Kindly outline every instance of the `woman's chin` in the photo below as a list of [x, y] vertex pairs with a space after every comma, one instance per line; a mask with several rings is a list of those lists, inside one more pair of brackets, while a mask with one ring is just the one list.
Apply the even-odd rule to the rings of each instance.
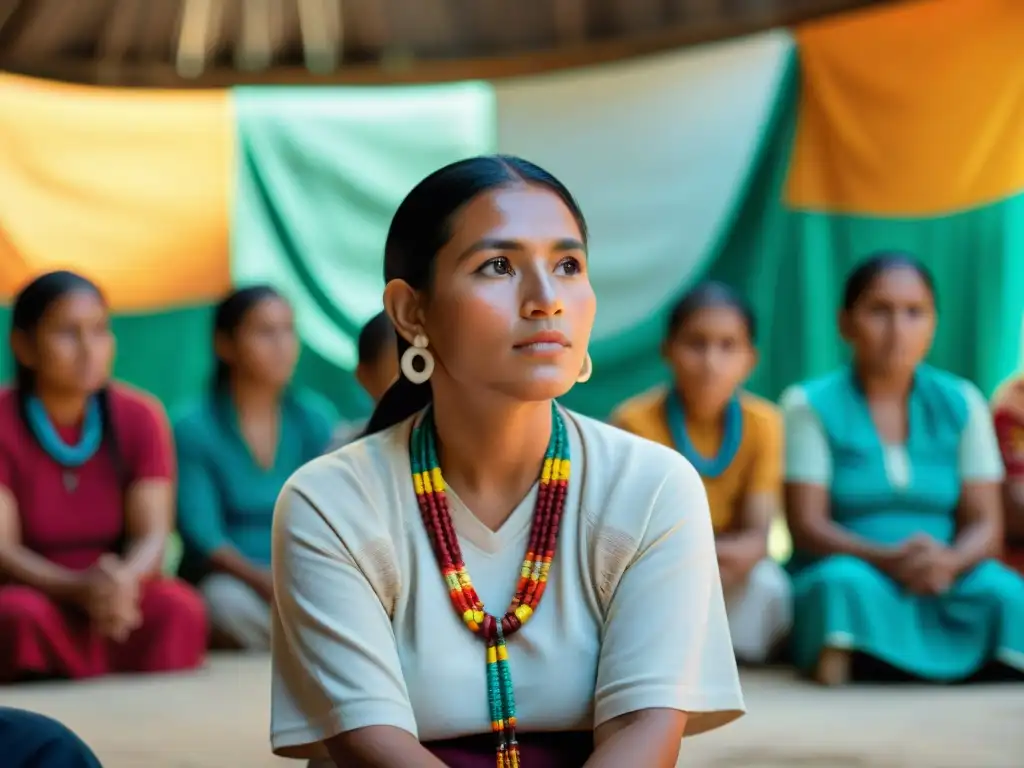
[[531, 402], [556, 399], [563, 396], [570, 391], [576, 382], [574, 377], [567, 376], [563, 371], [534, 371], [530, 377], [515, 384], [515, 397], [524, 401]]

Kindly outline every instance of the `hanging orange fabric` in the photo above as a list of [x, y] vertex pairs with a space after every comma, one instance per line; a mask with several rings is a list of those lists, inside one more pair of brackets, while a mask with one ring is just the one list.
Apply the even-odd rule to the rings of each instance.
[[0, 300], [8, 300], [32, 275], [55, 268], [70, 268], [87, 275], [102, 285], [115, 312], [140, 312], [208, 302], [226, 291], [230, 283], [228, 253], [230, 192], [232, 188], [234, 129], [227, 91], [163, 91], [95, 88], [67, 85], [0, 74]]
[[995, 202], [1024, 190], [1024, 143], [1019, 138], [1024, 115], [1024, 3], [1017, 0], [919, 0], [806, 25], [796, 33], [803, 76], [799, 120], [787, 187], [787, 202], [795, 208], [880, 216], [914, 216], [943, 214]]

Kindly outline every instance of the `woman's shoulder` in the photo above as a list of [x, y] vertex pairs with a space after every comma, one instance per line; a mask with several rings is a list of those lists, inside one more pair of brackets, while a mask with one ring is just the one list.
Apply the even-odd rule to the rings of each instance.
[[852, 374], [849, 368], [844, 366], [819, 376], [814, 377], [792, 384], [785, 389], [779, 399], [780, 408], [785, 413], [788, 409], [805, 407], [809, 405], [823, 406], [830, 404], [834, 400], [845, 397], [852, 391]]
[[212, 396], [205, 394], [191, 399], [175, 407], [171, 412], [170, 417], [176, 440], [180, 441], [191, 442], [198, 440], [205, 440], [220, 422], [215, 412], [216, 408]]
[[915, 373], [915, 384], [941, 390], [954, 395], [977, 390], [976, 386], [968, 379], [946, 370], [934, 367], [923, 363], [917, 369]]
[[915, 374], [915, 392], [922, 400], [926, 408], [937, 415], [955, 423], [961, 429], [967, 422], [973, 412], [980, 410], [987, 414], [988, 410], [987, 402], [977, 386], [970, 380], [947, 371], [927, 365], [920, 365]]
[[1024, 425], [1024, 376], [1016, 374], [1000, 384], [996, 389], [991, 398], [991, 411], [995, 421], [1009, 424]]
[[740, 406], [745, 422], [754, 425], [755, 429], [760, 430], [777, 431], [781, 429], [782, 417], [782, 411], [780, 407], [771, 401], [745, 391], [739, 394]]
[[126, 414], [155, 416], [161, 419], [166, 419], [167, 415], [165, 407], [157, 397], [146, 391], [126, 383], [118, 381], [108, 385], [107, 390], [112, 408], [115, 408]]
[[664, 406], [668, 390], [664, 385], [658, 385], [636, 395], [622, 402], [613, 412], [610, 418], [610, 422], [615, 425], [627, 427], [637, 422], [647, 422], [653, 416], [659, 413]]
[[613, 425], [573, 411], [565, 411], [577, 425], [587, 458], [588, 467], [596, 464], [602, 466], [616, 465], [622, 463], [630, 463], [644, 459], [649, 460], [659, 467], [681, 462], [688, 464], [684, 458], [675, 450], [623, 430]]
[[0, 387], [0, 427], [5, 426], [13, 420], [18, 419], [18, 399], [17, 392], [14, 387], [8, 386]]
[[357, 440], [307, 462], [292, 474], [285, 484], [281, 494], [282, 500], [299, 495], [308, 506], [317, 509], [320, 515], [332, 521], [332, 527], [340, 528], [366, 524], [391, 526], [394, 521], [388, 516], [403, 516], [401, 505], [395, 503], [397, 483], [405, 482], [411, 484], [411, 471], [407, 449], [411, 423], [415, 416], [394, 426]]
[[294, 387], [289, 393], [291, 401], [294, 405], [307, 420], [314, 420], [326, 424], [332, 428], [338, 420], [337, 410], [332, 402], [317, 391], [304, 387]]
[[636, 536], [642, 535], [652, 516], [664, 513], [666, 496], [670, 499], [668, 506], [670, 514], [684, 515], [692, 506], [680, 503], [680, 495], [698, 496], [703, 502], [703, 508], [707, 510], [706, 495], [702, 481], [693, 466], [678, 451], [577, 413], [569, 413], [579, 431], [584, 455], [584, 484], [582, 502], [584, 513], [590, 520]]
[[997, 411], [1004, 406], [1010, 401], [1019, 401], [1024, 399], [1024, 374], [1019, 373], [1015, 373], [999, 383], [992, 394], [991, 399], [991, 406], [993, 411]]
[[23, 428], [19, 411], [18, 396], [16, 390], [12, 387], [1, 387], [0, 392], [0, 445], [6, 453], [19, 452], [23, 439], [31, 439], [27, 429]]
[[122, 382], [114, 382], [107, 386], [107, 395], [113, 421], [120, 439], [130, 442], [134, 439], [148, 440], [157, 435], [162, 435], [170, 432], [170, 423], [166, 409], [159, 399], [146, 391]]

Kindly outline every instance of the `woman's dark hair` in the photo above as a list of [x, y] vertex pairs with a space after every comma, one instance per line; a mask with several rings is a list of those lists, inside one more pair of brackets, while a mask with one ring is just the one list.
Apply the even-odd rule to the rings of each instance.
[[[17, 331], [30, 337], [34, 334], [41, 320], [54, 303], [66, 296], [76, 292], [91, 293], [105, 304], [105, 298], [97, 285], [81, 275], [61, 269], [41, 275], [22, 288], [15, 298], [11, 318], [11, 336]], [[106, 385], [96, 393], [102, 419], [103, 438], [102, 442], [110, 453], [119, 476], [123, 473], [123, 464], [112, 419], [109, 392]], [[34, 439], [38, 440], [29, 425], [27, 406], [29, 397], [36, 392], [36, 373], [15, 358], [15, 386], [19, 414]]]
[[358, 365], [373, 365], [396, 344], [397, 335], [391, 321], [386, 312], [382, 311], [367, 322], [360, 331], [358, 338]]
[[685, 293], [678, 301], [669, 315], [666, 332], [666, 339], [672, 339], [692, 316], [702, 309], [725, 307], [735, 310], [743, 319], [751, 343], [756, 341], [757, 324], [755, 315], [749, 304], [741, 295], [728, 285], [715, 281], [707, 281], [699, 284]]
[[[400, 204], [392, 220], [385, 245], [384, 274], [385, 283], [401, 278], [416, 290], [429, 290], [437, 254], [450, 239], [453, 218], [465, 205], [480, 195], [502, 187], [523, 184], [543, 187], [558, 196], [573, 214], [586, 244], [587, 226], [580, 207], [566, 187], [549, 172], [523, 159], [505, 155], [489, 155], [460, 160], [435, 171], [416, 185]], [[416, 385], [401, 375], [378, 403], [364, 434], [373, 434], [402, 421], [428, 405], [432, 396], [430, 384]], [[399, 358], [410, 345], [400, 334], [396, 339]]]
[[[215, 308], [213, 333], [215, 338], [219, 333], [231, 338], [244, 321], [248, 313], [259, 303], [268, 299], [284, 300], [281, 294], [273, 287], [263, 284], [259, 284], [237, 289], [228, 294]], [[216, 393], [226, 391], [230, 377], [230, 366], [215, 353], [215, 368], [211, 386]]]
[[915, 272], [925, 284], [932, 296], [933, 301], [937, 301], [933, 276], [928, 268], [917, 258], [907, 253], [896, 251], [883, 251], [872, 254], [857, 264], [848, 275], [844, 285], [842, 305], [845, 311], [851, 310], [879, 276], [893, 269], [909, 269]]

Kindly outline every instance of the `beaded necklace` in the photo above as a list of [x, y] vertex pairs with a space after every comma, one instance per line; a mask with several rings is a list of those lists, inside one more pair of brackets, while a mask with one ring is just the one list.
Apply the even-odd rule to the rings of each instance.
[[697, 450], [690, 439], [686, 428], [685, 413], [682, 401], [678, 394], [673, 389], [667, 397], [665, 407], [670, 431], [677, 451], [687, 458], [703, 478], [710, 479], [718, 477], [730, 466], [738, 451], [742, 442], [743, 422], [742, 408], [738, 398], [734, 396], [726, 406], [724, 416], [724, 431], [721, 444], [716, 455], [712, 457], [706, 457]]
[[552, 430], [542, 469], [529, 542], [510, 607], [500, 619], [487, 612], [473, 585], [465, 566], [452, 520], [438, 459], [432, 409], [428, 409], [411, 434], [410, 447], [413, 482], [423, 520], [454, 607], [469, 629], [482, 637], [486, 644], [487, 682], [491, 725], [496, 737], [497, 768], [520, 768], [520, 752], [516, 736], [516, 709], [505, 639], [520, 629], [536, 611], [544, 591], [556, 547], [560, 521], [564, 508], [570, 471], [569, 446], [564, 418], [552, 404]]
[[93, 397], [87, 401], [81, 433], [78, 444], [70, 445], [64, 441], [50, 419], [40, 399], [33, 395], [28, 398], [26, 404], [26, 413], [29, 426], [45, 452], [62, 467], [77, 468], [83, 465], [97, 453], [103, 441], [103, 423], [101, 411], [97, 398]]

